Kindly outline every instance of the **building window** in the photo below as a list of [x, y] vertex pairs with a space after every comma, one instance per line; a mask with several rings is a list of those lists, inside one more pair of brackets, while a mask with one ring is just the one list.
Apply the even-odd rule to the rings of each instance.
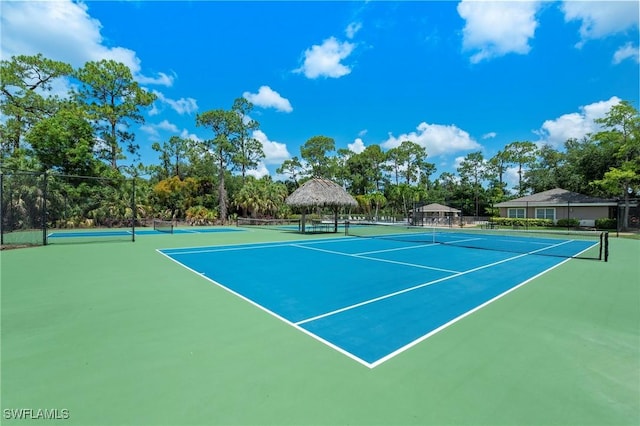
[[538, 219], [549, 219], [555, 221], [555, 209], [553, 208], [536, 208], [536, 212], [535, 212], [537, 220]]
[[526, 217], [525, 210], [524, 208], [509, 208], [508, 211], [508, 218], [524, 218]]

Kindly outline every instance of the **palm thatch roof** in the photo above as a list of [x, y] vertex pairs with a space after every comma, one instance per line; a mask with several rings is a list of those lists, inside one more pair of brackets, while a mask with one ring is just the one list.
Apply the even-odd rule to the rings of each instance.
[[[322, 178], [313, 178], [305, 183], [299, 188], [289, 195], [285, 201], [288, 206], [303, 208], [311, 207], [327, 207], [332, 209], [334, 214], [333, 227], [333, 232], [338, 232], [338, 209], [341, 207], [358, 206], [357, 201], [340, 186], [332, 181]], [[303, 209], [301, 221], [301, 230], [304, 234], [306, 230], [305, 208]]]
[[350, 206], [357, 207], [357, 201], [340, 186], [332, 181], [322, 178], [313, 178], [305, 183], [286, 198], [286, 204], [295, 207], [330, 207], [334, 208]]

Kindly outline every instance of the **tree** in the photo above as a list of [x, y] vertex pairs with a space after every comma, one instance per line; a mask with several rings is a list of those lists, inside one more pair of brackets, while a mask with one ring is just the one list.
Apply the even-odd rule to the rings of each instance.
[[93, 154], [94, 142], [93, 129], [86, 116], [77, 106], [70, 104], [65, 108], [61, 109], [52, 116], [39, 121], [27, 134], [26, 139], [31, 145], [33, 151], [44, 170], [54, 169], [64, 174], [77, 175], [94, 175], [98, 168], [98, 164]]
[[149, 106], [155, 100], [156, 96], [144, 90], [133, 79], [130, 69], [124, 64], [111, 60], [101, 60], [96, 62], [89, 62], [74, 74], [81, 84], [73, 93], [75, 99], [80, 102], [88, 113], [104, 145], [101, 150], [101, 155], [103, 159], [107, 160], [113, 169], [118, 169], [117, 160], [126, 158], [122, 153], [121, 144], [125, 145], [128, 153], [136, 155], [139, 148], [134, 141], [135, 135], [127, 130], [130, 123], [143, 123], [144, 119], [140, 112], [140, 108]]
[[384, 167], [386, 160], [386, 156], [379, 146], [374, 144], [366, 147], [364, 151], [358, 154], [353, 154], [346, 162], [346, 166], [351, 182], [350, 188], [352, 193], [357, 194], [368, 194], [372, 192], [381, 192], [384, 178]]
[[348, 183], [351, 179], [350, 172], [347, 166], [349, 160], [353, 155], [357, 154], [349, 149], [341, 148], [337, 150], [337, 154], [335, 158], [334, 158], [336, 170], [335, 175], [336, 180], [342, 187], [347, 188]]
[[475, 206], [475, 216], [479, 216], [479, 195], [482, 188], [481, 185], [487, 174], [487, 168], [481, 151], [469, 153], [460, 164], [457, 170], [463, 182], [468, 183], [471, 185], [474, 196]]
[[504, 156], [508, 163], [515, 164], [518, 166], [518, 195], [524, 195], [523, 177], [523, 168], [531, 164], [535, 159], [537, 148], [534, 143], [527, 141], [516, 141], [507, 145], [504, 150]]
[[189, 178], [182, 180], [177, 176], [172, 177], [161, 181], [154, 186], [153, 191], [154, 195], [158, 201], [158, 204], [162, 206], [168, 210], [169, 214], [164, 217], [173, 220], [183, 217], [188, 208], [192, 206], [197, 188], [197, 183], [195, 179]]
[[[26, 131], [41, 119], [51, 116], [57, 108], [58, 99], [54, 96], [43, 96], [52, 89], [52, 84], [56, 79], [70, 75], [73, 71], [71, 66], [63, 62], [50, 60], [39, 54], [34, 56], [21, 55], [12, 57], [10, 61], [4, 60], [0, 61], [0, 112], [7, 117], [2, 125], [2, 152], [14, 152], [20, 148], [22, 138]], [[5, 156], [0, 154], [0, 158]]]
[[264, 202], [259, 186], [256, 180], [253, 176], [249, 176], [240, 190], [233, 199], [233, 204], [242, 210], [242, 216], [246, 217], [248, 212], [251, 217], [256, 217], [262, 210]]
[[205, 140], [200, 143], [201, 151], [206, 152], [210, 152], [214, 154], [213, 160], [217, 163], [218, 177], [218, 189], [219, 211], [221, 220], [226, 224], [228, 208], [227, 197], [227, 192], [225, 184], [225, 173], [232, 163], [236, 150], [231, 140], [236, 125], [235, 121], [237, 116], [235, 112], [218, 109], [205, 112], [197, 115], [196, 120], [196, 126], [208, 128], [213, 131], [214, 139]]
[[321, 177], [330, 179], [334, 176], [333, 167], [333, 161], [327, 154], [335, 150], [335, 144], [334, 139], [326, 136], [314, 136], [307, 140], [304, 145], [300, 147], [301, 158], [307, 162], [310, 168], [311, 175], [314, 177]]
[[276, 173], [286, 175], [288, 175], [295, 184], [295, 188], [299, 188], [299, 180], [304, 173], [303, 167], [300, 161], [296, 155], [290, 159], [284, 160], [283, 164], [276, 170]]
[[426, 162], [427, 153], [425, 148], [413, 142], [407, 140], [402, 142], [398, 147], [390, 149], [387, 154], [391, 162], [391, 169], [395, 176], [396, 182], [398, 181], [398, 177], [403, 177], [408, 185], [419, 180], [421, 173], [431, 174], [435, 169], [434, 165]]
[[615, 165], [607, 170], [602, 179], [593, 182], [598, 186], [605, 189], [608, 193], [623, 197], [624, 203], [624, 208], [622, 229], [626, 230], [628, 226], [628, 220], [630, 208], [630, 195], [640, 191], [640, 116], [637, 110], [626, 101], [613, 106], [604, 118], [595, 121], [604, 126], [606, 130], [595, 135], [595, 139], [612, 148]]
[[621, 228], [626, 231], [629, 226], [630, 194], [640, 192], [640, 173], [638, 173], [638, 166], [634, 165], [630, 162], [626, 162], [619, 168], [612, 168], [604, 175], [603, 179], [599, 180], [593, 182], [594, 184], [603, 188], [609, 193], [614, 194], [621, 195], [624, 200], [624, 211], [623, 211]]
[[243, 182], [245, 181], [246, 171], [257, 166], [259, 161], [265, 157], [263, 150], [262, 143], [249, 134], [258, 129], [259, 123], [249, 117], [249, 113], [253, 110], [253, 104], [242, 97], [236, 99], [233, 104], [231, 111], [236, 114], [236, 119], [233, 124], [231, 141], [235, 148], [235, 152], [231, 160], [235, 169], [240, 170]]
[[243, 215], [249, 212], [251, 217], [266, 216], [277, 216], [283, 205], [288, 193], [285, 185], [281, 183], [276, 183], [266, 176], [260, 179], [249, 176], [243, 186], [234, 198], [234, 204], [243, 210]]
[[379, 192], [380, 191], [376, 191], [367, 195], [367, 200], [368, 198], [369, 203], [375, 206], [374, 219], [377, 220], [378, 218], [380, 208], [384, 206], [387, 202], [386, 198], [383, 193]]
[[565, 173], [565, 154], [554, 149], [551, 145], [545, 144], [537, 151], [537, 159], [531, 165], [530, 169], [525, 172], [525, 186], [530, 189], [534, 193], [540, 192], [560, 187], [565, 187], [564, 183], [566, 182]]
[[172, 136], [168, 142], [164, 142], [161, 146], [158, 142], [152, 143], [152, 149], [160, 153], [160, 159], [162, 163], [163, 171], [163, 178], [167, 178], [171, 176], [178, 176], [179, 178], [183, 178], [184, 173], [181, 173], [181, 167], [188, 152], [189, 148], [190, 140], [181, 138], [177, 136]]
[[[616, 165], [613, 146], [599, 143], [591, 137], [584, 137], [582, 140], [570, 139], [565, 142], [566, 158], [565, 175], [562, 187], [571, 191], [593, 195], [605, 195], [599, 187], [591, 185], [591, 182], [601, 179], [608, 170]], [[593, 194], [594, 190], [599, 192]]]
[[492, 177], [492, 181], [490, 184], [492, 191], [496, 194], [506, 194], [506, 184], [503, 178], [507, 170], [508, 160], [507, 155], [504, 150], [502, 151], [498, 151], [495, 156], [490, 159], [488, 165], [490, 173]]

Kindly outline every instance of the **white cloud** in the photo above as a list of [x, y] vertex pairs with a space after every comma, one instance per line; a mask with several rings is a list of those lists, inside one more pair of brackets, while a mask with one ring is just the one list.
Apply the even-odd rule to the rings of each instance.
[[640, 63], [640, 50], [637, 46], [633, 46], [631, 41], [618, 49], [614, 54], [613, 61], [614, 64], [618, 64], [627, 59], [633, 59], [636, 63]]
[[600, 126], [595, 121], [595, 119], [602, 118], [607, 114], [612, 106], [616, 105], [622, 100], [615, 96], [606, 101], [602, 101], [579, 107], [580, 111], [571, 113], [565, 114], [553, 120], [546, 120], [543, 124], [540, 130], [536, 132], [541, 138], [538, 144], [548, 144], [557, 148], [562, 147], [567, 140], [572, 138], [576, 139], [580, 139], [590, 133], [596, 132], [600, 130]]
[[498, 135], [497, 134], [496, 132], [490, 132], [483, 135], [482, 134], [482, 139], [489, 139], [494, 138]]
[[167, 120], [164, 120], [155, 126], [159, 129], [167, 131], [174, 133], [178, 133], [180, 131], [179, 130], [176, 125], [175, 125]]
[[466, 21], [463, 31], [463, 50], [475, 52], [470, 59], [473, 64], [485, 60], [503, 56], [509, 53], [527, 54], [530, 50], [529, 42], [533, 37], [538, 24], [536, 14], [540, 7], [540, 2], [516, 1], [478, 1], [462, 0], [457, 7], [458, 13]]
[[279, 111], [284, 112], [292, 112], [293, 109], [288, 99], [284, 98], [277, 92], [272, 89], [268, 86], [261, 86], [256, 94], [248, 92], [243, 92], [243, 97], [256, 106], [264, 108], [274, 108]]
[[262, 161], [260, 161], [256, 169], [248, 170], [246, 174], [259, 178], [270, 175], [267, 165], [280, 165], [285, 160], [291, 157], [285, 144], [274, 141], [270, 141], [266, 134], [260, 130], [255, 130], [252, 135], [252, 136], [262, 144], [265, 157]]
[[161, 130], [177, 134], [179, 131], [178, 127], [175, 124], [171, 123], [167, 120], [164, 120], [159, 123], [155, 124], [145, 124], [140, 126], [140, 130], [152, 136], [159, 137]]
[[39, 53], [48, 58], [69, 63], [75, 67], [82, 67], [86, 62], [110, 59], [123, 63], [129, 67], [137, 80], [145, 84], [156, 84], [169, 86], [173, 84], [174, 77], [162, 72], [152, 77], [141, 74], [141, 61], [133, 50], [118, 46], [112, 47], [106, 45], [101, 34], [102, 24], [89, 15], [87, 3], [66, 1], [28, 1], [2, 2], [2, 14], [0, 14], [0, 27], [2, 27], [2, 36], [0, 40], [0, 57], [4, 60], [16, 55], [35, 55]]
[[465, 131], [460, 129], [454, 125], [448, 125], [430, 124], [423, 122], [418, 125], [417, 131], [402, 134], [397, 137], [390, 134], [388, 139], [380, 145], [387, 149], [396, 147], [400, 145], [402, 141], [408, 140], [426, 148], [428, 155], [435, 156], [469, 150], [476, 150], [482, 147]]
[[362, 23], [358, 22], [351, 22], [347, 27], [345, 31], [347, 38], [352, 39], [355, 35], [362, 27]]
[[180, 134], [180, 137], [183, 139], [188, 139], [197, 142], [201, 142], [204, 140], [192, 133], [188, 133], [190, 132], [186, 129], [183, 129]]
[[157, 129], [157, 128], [152, 125], [148, 124], [143, 124], [145, 125], [141, 125], [139, 129], [143, 132], [146, 133], [151, 136], [155, 137], [159, 137], [159, 133]]
[[347, 145], [349, 150], [357, 154], [361, 153], [365, 150], [365, 146], [361, 138], [356, 138], [353, 143]]
[[338, 78], [350, 73], [351, 69], [347, 66], [343, 65], [341, 61], [347, 58], [352, 52], [355, 47], [352, 43], [338, 41], [335, 37], [331, 37], [323, 41], [322, 45], [314, 45], [305, 51], [305, 57], [303, 65], [293, 72], [302, 73], [308, 78], [313, 79], [320, 77], [325, 77]]
[[[161, 103], [169, 105], [174, 111], [181, 115], [186, 114], [190, 114], [198, 110], [198, 106], [196, 100], [192, 98], [182, 98], [175, 100], [165, 97], [164, 94], [156, 90], [153, 90], [153, 93]], [[160, 112], [155, 103], [154, 104], [152, 109], [149, 113], [149, 115], [155, 115]]]
[[366, 129], [364, 129], [359, 132], [358, 131], [358, 136], [362, 137], [366, 135], [368, 132], [368, 130]]
[[564, 1], [561, 8], [564, 14], [565, 22], [576, 21], [581, 21], [580, 31], [581, 41], [575, 45], [579, 48], [582, 47], [586, 41], [605, 37], [617, 33], [623, 32], [635, 26], [637, 27], [639, 19], [639, 3], [636, 1]]
[[270, 175], [269, 171], [264, 163], [260, 162], [257, 167], [256, 169], [251, 169], [246, 171], [247, 175], [255, 177], [257, 179]]
[[257, 140], [262, 143], [264, 154], [265, 152], [265, 157], [263, 161], [266, 164], [281, 164], [285, 160], [291, 157], [287, 149], [286, 144], [274, 141], [270, 141], [266, 134], [260, 130], [255, 130], [252, 135]]
[[175, 78], [175, 72], [172, 76], [162, 72], [159, 72], [156, 77], [149, 77], [138, 74], [137, 81], [142, 84], [156, 85], [160, 85], [169, 87], [173, 85], [173, 82]]

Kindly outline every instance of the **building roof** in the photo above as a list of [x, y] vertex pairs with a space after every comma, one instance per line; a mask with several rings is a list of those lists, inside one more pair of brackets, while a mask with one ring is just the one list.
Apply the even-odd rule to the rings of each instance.
[[459, 213], [461, 210], [448, 206], [436, 203], [430, 203], [432, 204], [425, 205], [417, 208], [416, 210], [422, 212], [450, 212]]
[[496, 204], [495, 207], [513, 207], [536, 206], [574, 205], [603, 206], [614, 206], [618, 203], [614, 200], [593, 197], [559, 188], [549, 190], [512, 200], [507, 201]]

